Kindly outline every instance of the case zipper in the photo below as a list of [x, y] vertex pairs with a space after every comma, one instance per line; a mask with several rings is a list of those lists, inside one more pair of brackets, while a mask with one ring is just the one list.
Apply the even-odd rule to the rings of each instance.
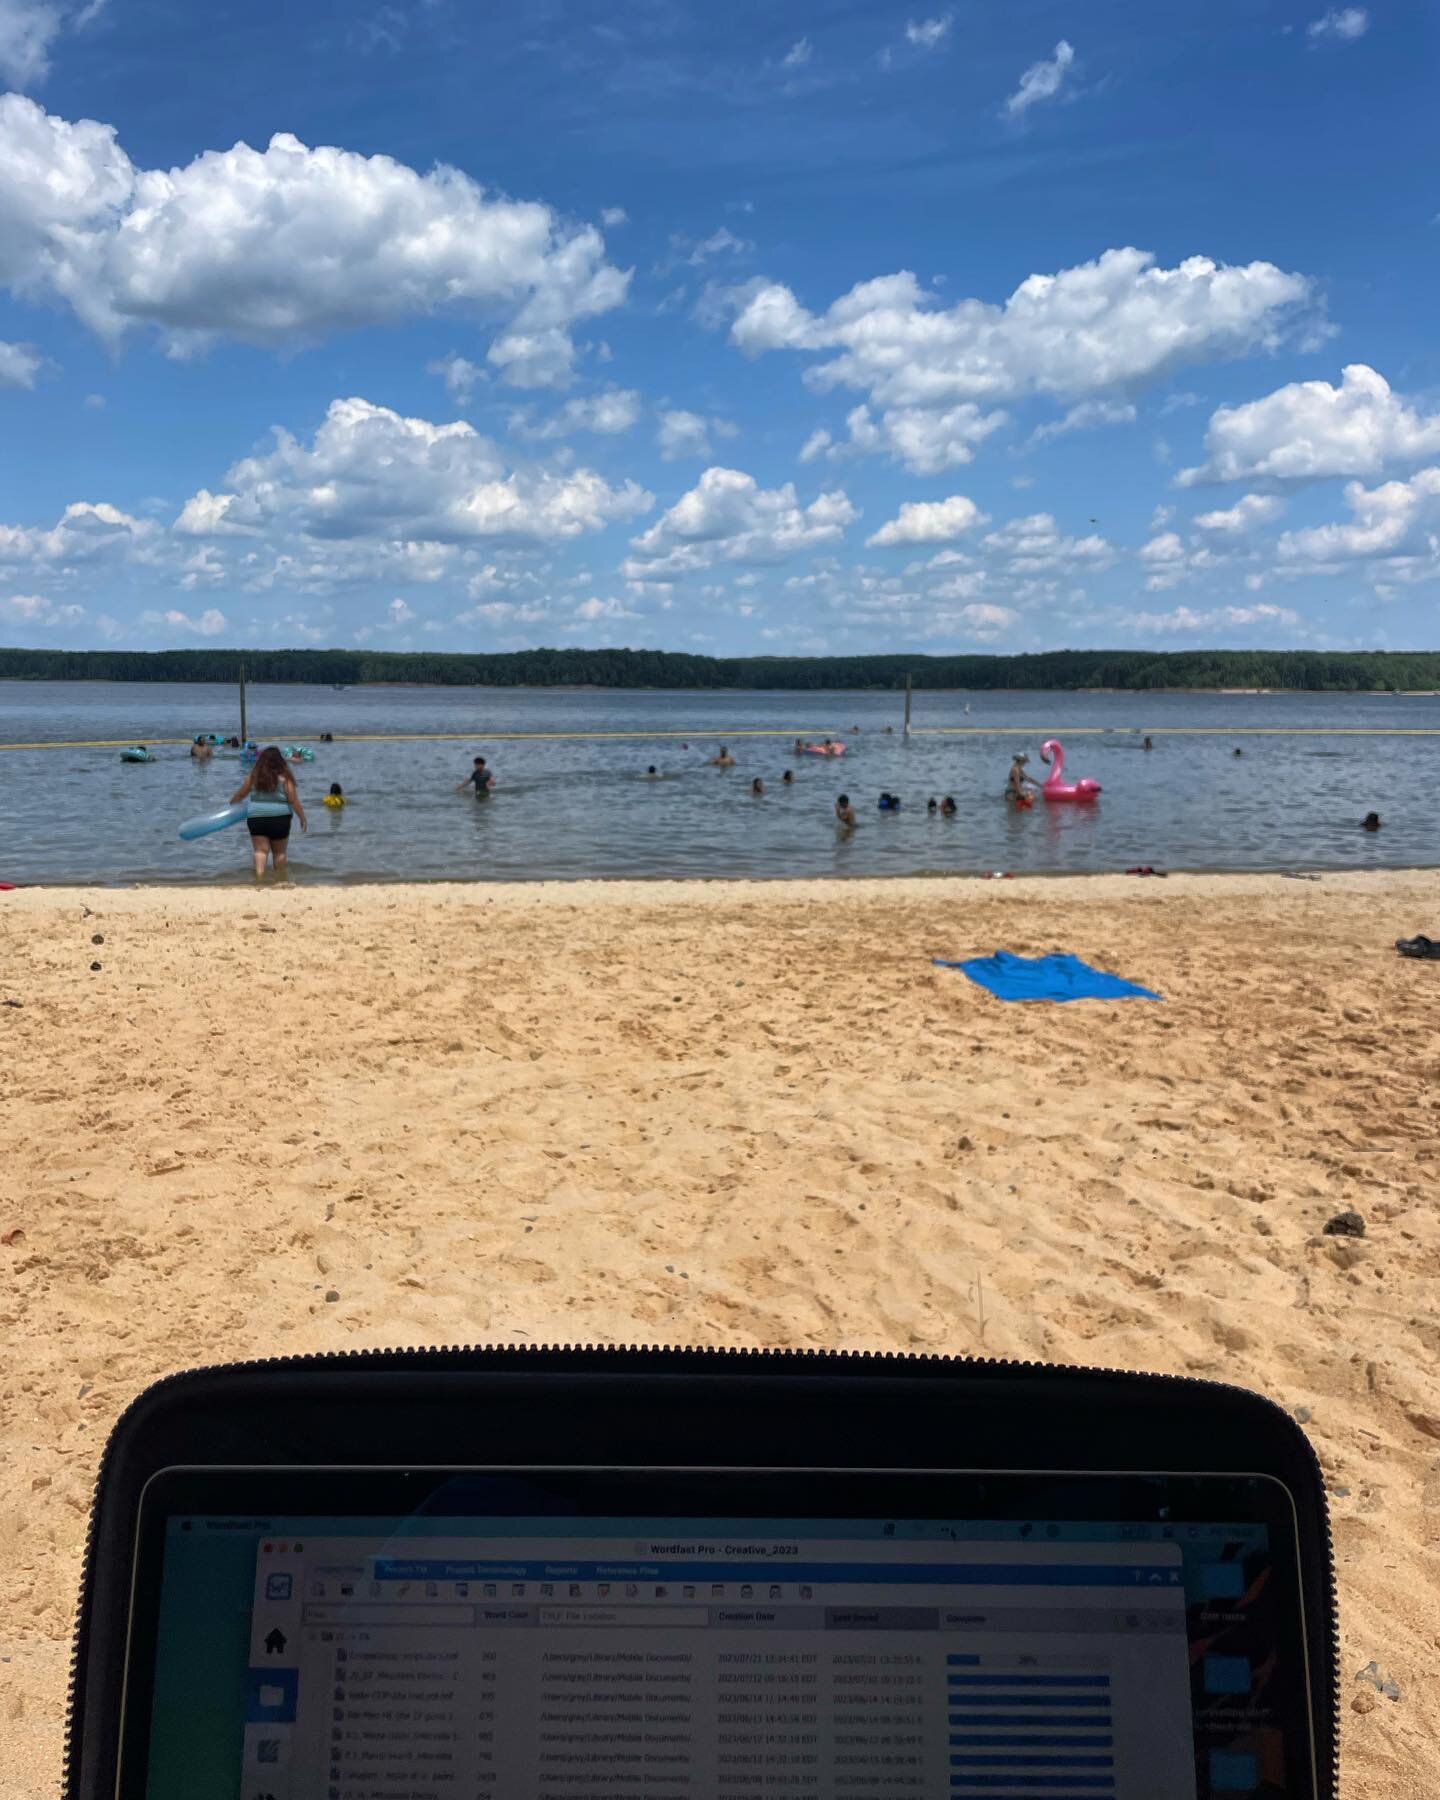
[[[877, 1352], [819, 1349], [777, 1349], [740, 1346], [698, 1347], [663, 1345], [557, 1343], [402, 1347], [379, 1350], [334, 1351], [245, 1359], [232, 1363], [202, 1365], [161, 1377], [138, 1393], [116, 1420], [96, 1472], [85, 1542], [67, 1690], [60, 1793], [63, 1800], [76, 1800], [75, 1700], [84, 1648], [99, 1508], [117, 1429], [137, 1406], [154, 1394], [196, 1378], [223, 1371], [353, 1364], [380, 1369], [403, 1358], [426, 1361], [480, 1354], [514, 1357], [519, 1362], [549, 1355], [585, 1353], [644, 1357], [682, 1355], [698, 1364], [781, 1361], [865, 1365], [915, 1364], [924, 1367], [956, 1366], [1030, 1369], [1061, 1377], [1137, 1374], [1100, 1365], [1051, 1364], [1025, 1359], [955, 1356], [898, 1351]], [[1338, 1612], [1335, 1601], [1334, 1539], [1327, 1505], [1322, 1511], [1331, 1658], [1329, 1779], [1332, 1795], [1338, 1795], [1341, 1704]], [[1143, 1374], [1138, 1378], [1225, 1391], [1227, 1384], [1195, 1376]], [[1323, 1490], [1324, 1476], [1318, 1457], [1302, 1431]]]

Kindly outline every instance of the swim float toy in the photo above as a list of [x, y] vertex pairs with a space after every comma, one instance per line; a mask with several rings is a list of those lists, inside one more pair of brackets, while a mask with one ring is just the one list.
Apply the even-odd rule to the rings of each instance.
[[1101, 793], [1101, 784], [1097, 781], [1088, 777], [1072, 784], [1063, 782], [1064, 752], [1059, 741], [1051, 739], [1042, 744], [1040, 754], [1043, 761], [1053, 766], [1041, 790], [1047, 801], [1072, 802], [1093, 800]]
[[323, 798], [323, 804], [327, 807], [336, 810], [343, 808], [346, 804], [346, 797], [327, 794]]
[[247, 806], [245, 802], [239, 802], [213, 813], [188, 820], [180, 826], [178, 835], [181, 839], [189, 841], [238, 824], [247, 818]]
[[804, 749], [806, 753], [836, 756], [843, 754], [845, 750], [845, 743], [841, 741], [828, 745], [805, 744]]
[[315, 758], [315, 751], [305, 746], [291, 744], [286, 746], [283, 753], [287, 759], [293, 762], [313, 762]]
[[120, 753], [120, 761], [128, 763], [148, 763], [157, 760], [150, 752], [142, 747], [137, 746], [124, 749]]

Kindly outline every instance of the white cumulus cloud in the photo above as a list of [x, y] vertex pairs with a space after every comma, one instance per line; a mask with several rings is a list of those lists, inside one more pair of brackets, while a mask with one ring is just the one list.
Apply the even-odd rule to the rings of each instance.
[[25, 626], [50, 626], [75, 624], [85, 617], [85, 608], [76, 604], [58, 604], [48, 597], [32, 594], [16, 593], [0, 597], [0, 621]]
[[671, 461], [689, 458], [709, 458], [712, 454], [711, 432], [723, 437], [735, 437], [738, 431], [731, 421], [707, 417], [685, 409], [668, 408], [660, 412], [656, 441], [662, 460]]
[[1332, 9], [1308, 24], [1305, 33], [1312, 44], [1323, 42], [1353, 42], [1363, 36], [1368, 30], [1370, 22], [1367, 10], [1356, 5]]
[[1205, 611], [1198, 611], [1182, 605], [1167, 613], [1139, 612], [1122, 621], [1137, 632], [1157, 634], [1236, 628], [1265, 624], [1294, 628], [1300, 624], [1300, 615], [1293, 610], [1265, 603], [1247, 607], [1225, 606]]
[[954, 495], [939, 501], [902, 503], [896, 517], [883, 525], [866, 540], [870, 547], [949, 543], [988, 520], [971, 499], [962, 495]]
[[602, 598], [593, 596], [575, 605], [574, 614], [576, 619], [587, 624], [605, 620], [634, 619], [640, 616], [637, 612], [626, 607], [622, 601], [614, 597]]
[[1044, 423], [1033, 432], [1029, 442], [1034, 445], [1076, 432], [1103, 427], [1134, 423], [1138, 414], [1134, 404], [1101, 400], [1080, 402], [1068, 409], [1059, 420]]
[[876, 417], [865, 403], [853, 409], [847, 418], [849, 442], [827, 452], [833, 460], [850, 453], [881, 452], [918, 474], [932, 475], [971, 462], [979, 445], [1008, 421], [1005, 411], [985, 412], [973, 403], [964, 402], [952, 407], [934, 410], [916, 406], [887, 408]]
[[498, 446], [461, 420], [442, 425], [400, 414], [357, 397], [333, 401], [310, 446], [278, 428], [272, 451], [241, 460], [227, 473], [222, 492], [203, 490], [186, 503], [176, 527], [192, 534], [294, 531], [318, 540], [388, 539], [403, 543], [446, 545], [482, 540], [542, 541], [572, 538], [649, 510], [653, 498], [631, 480], [616, 488], [585, 468], [509, 467]]
[[0, 387], [33, 388], [44, 360], [30, 344], [0, 341]]
[[0, 77], [18, 89], [27, 88], [43, 80], [50, 70], [51, 54], [55, 43], [65, 27], [82, 25], [99, 10], [104, 0], [84, 6], [63, 4], [61, 0], [0, 0]]
[[750, 474], [717, 466], [705, 470], [695, 487], [680, 498], [652, 527], [631, 542], [631, 555], [621, 567], [627, 579], [650, 582], [703, 569], [720, 562], [776, 564], [805, 551], [836, 543], [859, 515], [842, 489], [824, 493], [808, 506], [801, 506], [792, 483], [764, 491]]
[[1324, 563], [1361, 558], [1411, 557], [1425, 560], [1440, 573], [1440, 466], [1420, 470], [1408, 481], [1390, 481], [1368, 490], [1358, 480], [1347, 484], [1343, 494], [1353, 516], [1348, 523], [1334, 523], [1282, 534], [1277, 550], [1282, 561]]
[[1230, 508], [1214, 510], [1197, 516], [1193, 524], [1202, 531], [1224, 537], [1239, 537], [1277, 518], [1283, 509], [1283, 502], [1274, 495], [1246, 494]]
[[427, 364], [427, 372], [441, 377], [449, 394], [460, 404], [468, 403], [476, 386], [489, 380], [488, 373], [477, 364], [457, 353], [452, 352]]
[[163, 626], [170, 630], [205, 637], [215, 637], [225, 632], [229, 626], [226, 617], [219, 609], [209, 608], [196, 618], [179, 609], [147, 610], [140, 615], [141, 624], [151, 626]]
[[1075, 64], [1075, 51], [1068, 41], [1061, 39], [1056, 45], [1052, 58], [1036, 61], [1022, 73], [1017, 90], [1006, 100], [1004, 110], [1010, 117], [1022, 117], [1031, 107], [1059, 96]]
[[953, 14], [947, 13], [933, 18], [907, 21], [904, 34], [907, 44], [922, 50], [932, 50], [941, 46], [949, 37], [953, 23]]
[[1179, 485], [1258, 479], [1297, 483], [1341, 476], [1374, 475], [1393, 463], [1422, 460], [1440, 450], [1440, 412], [1426, 416], [1393, 391], [1384, 377], [1364, 363], [1344, 367], [1339, 388], [1325, 381], [1293, 382], [1258, 400], [1214, 412], [1206, 433], [1207, 462], [1180, 472]]
[[812, 60], [813, 46], [808, 37], [803, 36], [792, 43], [781, 60], [781, 68], [792, 69], [803, 67]]
[[1020, 616], [1014, 609], [991, 603], [972, 603], [960, 607], [953, 620], [969, 635], [980, 641], [993, 641], [1014, 630], [1020, 621]]
[[173, 355], [191, 354], [224, 336], [269, 346], [319, 340], [342, 330], [446, 311], [499, 324], [487, 357], [512, 384], [542, 386], [568, 381], [574, 357], [573, 324], [622, 302], [629, 276], [609, 263], [597, 229], [568, 222], [547, 205], [492, 194], [463, 172], [441, 165], [425, 175], [387, 156], [308, 146], [289, 133], [277, 133], [262, 151], [241, 143], [168, 170], [136, 168], [107, 124], [52, 117], [23, 95], [0, 96], [0, 285], [27, 299], [61, 299], [109, 343], [141, 324], [158, 328]]
[[863, 392], [868, 410], [851, 426], [852, 443], [888, 450], [914, 468], [932, 471], [973, 456], [975, 445], [1002, 421], [990, 408], [1037, 394], [1072, 401], [1105, 398], [1122, 407], [1128, 393], [1187, 366], [1275, 348], [1303, 327], [1316, 327], [1317, 291], [1309, 279], [1262, 261], [1234, 267], [1196, 256], [1164, 269], [1148, 252], [1127, 248], [1109, 250], [1093, 262], [1025, 280], [1001, 305], [970, 298], [945, 307], [908, 270], [860, 283], [818, 315], [805, 308], [789, 288], [764, 278], [733, 291], [731, 341], [750, 357], [784, 349], [820, 359], [806, 369], [807, 384], [821, 392], [841, 387]]
[[123, 560], [147, 560], [154, 554], [161, 529], [152, 521], [138, 519], [109, 503], [74, 502], [68, 505], [54, 527], [41, 527], [0, 524], [0, 565], [42, 567], [67, 571], [78, 566], [114, 557]]
[[1153, 565], [1169, 563], [1184, 559], [1186, 553], [1181, 538], [1172, 530], [1160, 533], [1147, 542], [1140, 550], [1139, 555], [1142, 562]]
[[618, 435], [633, 428], [641, 415], [641, 399], [638, 391], [610, 388], [589, 396], [577, 396], [570, 399], [555, 413], [541, 420], [534, 420], [527, 411], [511, 415], [510, 425], [515, 434], [534, 440], [553, 440], [584, 432], [599, 435]]
[[984, 537], [982, 544], [985, 551], [1002, 562], [1010, 576], [1044, 577], [1075, 574], [1106, 567], [1115, 559], [1114, 546], [1100, 535], [1090, 534], [1079, 538], [1062, 534], [1051, 514], [1038, 513], [1015, 518]]

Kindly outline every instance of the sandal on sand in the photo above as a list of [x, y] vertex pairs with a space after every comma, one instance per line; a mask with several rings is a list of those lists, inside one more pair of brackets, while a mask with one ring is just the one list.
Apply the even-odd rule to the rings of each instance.
[[1440, 943], [1422, 934], [1413, 938], [1396, 940], [1395, 947], [1402, 956], [1418, 959], [1431, 960], [1440, 960]]

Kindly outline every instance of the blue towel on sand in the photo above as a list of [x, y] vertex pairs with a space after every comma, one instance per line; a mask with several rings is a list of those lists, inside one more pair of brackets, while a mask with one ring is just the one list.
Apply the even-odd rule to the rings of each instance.
[[1111, 999], [1137, 997], [1160, 1000], [1163, 996], [1108, 972], [1090, 966], [1076, 956], [1058, 953], [1030, 959], [1000, 949], [991, 956], [957, 961], [935, 958], [936, 965], [961, 969], [970, 979], [1005, 1001], [1068, 1001], [1083, 998]]

